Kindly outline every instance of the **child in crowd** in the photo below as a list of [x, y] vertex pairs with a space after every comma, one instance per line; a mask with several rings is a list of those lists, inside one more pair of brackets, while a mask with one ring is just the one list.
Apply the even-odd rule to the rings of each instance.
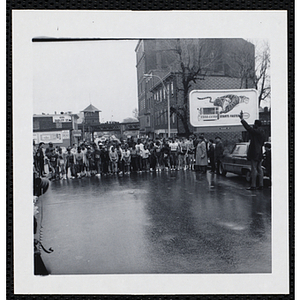
[[110, 173], [116, 174], [118, 170], [118, 161], [119, 157], [117, 151], [116, 151], [114, 146], [112, 146], [109, 152], [110, 164]]
[[150, 149], [149, 148], [150, 153], [150, 157], [149, 161], [150, 159], [149, 165], [150, 163], [150, 172], [154, 171], [156, 167], [157, 162], [155, 150], [155, 146], [153, 142], [152, 142], [149, 147]]
[[194, 142], [192, 137], [190, 137], [188, 142], [187, 143], [187, 151], [188, 157], [187, 155], [188, 161], [188, 165], [190, 170], [194, 170], [194, 163], [195, 153], [195, 149]]
[[168, 143], [166, 142], [168, 141], [164, 141], [163, 145], [162, 146], [161, 152], [163, 165], [163, 169], [167, 171], [170, 169], [170, 148]]
[[82, 178], [84, 174], [83, 169], [84, 169], [83, 164], [83, 153], [81, 151], [81, 147], [78, 147], [77, 150], [76, 154], [74, 155], [75, 159], [75, 165], [77, 177], [80, 179]]
[[63, 153], [61, 148], [59, 146], [58, 151], [58, 167], [59, 179], [61, 178], [66, 179], [65, 162], [65, 157], [64, 153]]
[[87, 146], [85, 156], [86, 160], [85, 164], [86, 168], [86, 173], [87, 177], [90, 177], [91, 176], [91, 172], [93, 167], [93, 154], [90, 146]]
[[149, 169], [149, 160], [150, 152], [147, 145], [144, 149], [141, 153], [142, 161], [142, 170], [144, 171], [148, 171]]
[[95, 168], [96, 176], [99, 177], [101, 176], [101, 150], [98, 148], [97, 148], [96, 144], [93, 145], [94, 149], [93, 154], [93, 159]]
[[138, 157], [137, 152], [136, 143], [133, 143], [131, 150], [130, 148], [131, 164], [131, 168], [132, 172], [137, 172], [138, 170]]
[[59, 179], [59, 175], [58, 158], [58, 154], [56, 153], [54, 148], [53, 148], [51, 149], [50, 149], [48, 154], [49, 160], [50, 174], [51, 172], [50, 179], [51, 180]]
[[67, 148], [66, 161], [66, 165], [65, 167], [66, 173], [67, 176], [70, 169], [71, 177], [69, 178], [73, 179], [77, 176], [75, 168], [75, 162], [74, 153], [71, 152], [71, 147], [69, 147]]
[[171, 170], [176, 170], [177, 166], [178, 166], [177, 162], [178, 154], [178, 144], [176, 140], [175, 139], [171, 139], [169, 144], [170, 150], [170, 162]]
[[130, 150], [128, 148], [128, 144], [125, 144], [125, 145], [122, 156], [123, 160], [124, 170], [124, 174], [130, 174], [131, 155]]

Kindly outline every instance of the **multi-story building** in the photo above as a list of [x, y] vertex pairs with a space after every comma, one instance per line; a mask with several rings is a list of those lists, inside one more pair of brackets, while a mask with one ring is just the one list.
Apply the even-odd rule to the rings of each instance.
[[[254, 88], [253, 80], [255, 63], [254, 57], [255, 53], [254, 45], [242, 39], [144, 39], [139, 41], [136, 48], [138, 95], [138, 100], [140, 127], [141, 134], [152, 136], [167, 136], [168, 130], [168, 117], [167, 110], [168, 96], [171, 107], [188, 106], [187, 97], [190, 91], [197, 89], [208, 90]], [[170, 132], [172, 136], [177, 135], [184, 135], [186, 130], [182, 121], [174, 112], [170, 118]], [[183, 77], [189, 75], [189, 71], [196, 70], [200, 65], [200, 68], [194, 80], [188, 82], [188, 86], [184, 86]], [[196, 128], [188, 124], [189, 131], [194, 133], [202, 132], [201, 128]], [[152, 78], [144, 74], [152, 74]]]

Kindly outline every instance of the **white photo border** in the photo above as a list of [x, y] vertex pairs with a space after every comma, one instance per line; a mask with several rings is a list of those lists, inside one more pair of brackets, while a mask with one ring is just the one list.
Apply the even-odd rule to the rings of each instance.
[[[14, 294], [153, 294], [177, 294], [289, 294], [289, 209], [288, 109], [287, 11], [129, 11], [36, 10], [12, 10], [13, 86], [13, 167], [14, 197], [13, 201], [14, 233]], [[32, 55], [32, 38], [41, 36], [80, 38], [202, 38], [206, 37], [225, 38], [261, 38], [270, 40], [271, 58], [271, 79], [272, 99], [271, 118], [273, 174], [272, 201], [272, 274], [186, 274], [108, 275], [66, 275], [34, 276], [33, 271], [33, 231], [32, 216], [33, 212], [32, 195], [32, 107], [33, 97], [32, 70], [34, 57]]]

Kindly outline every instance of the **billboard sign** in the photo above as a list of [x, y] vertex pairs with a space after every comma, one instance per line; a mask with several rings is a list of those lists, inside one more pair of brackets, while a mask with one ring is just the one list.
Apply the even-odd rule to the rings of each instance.
[[189, 96], [190, 120], [191, 125], [195, 127], [220, 127], [241, 126], [239, 115], [242, 110], [244, 114], [244, 118], [251, 126], [257, 118], [258, 120], [258, 102], [257, 91], [254, 89], [236, 89], [234, 90], [195, 90], [191, 91]]
[[50, 142], [55, 143], [63, 143], [62, 134], [62, 132], [41, 132], [43, 133], [39, 133], [39, 138], [40, 142], [42, 142], [46, 143], [46, 144]]

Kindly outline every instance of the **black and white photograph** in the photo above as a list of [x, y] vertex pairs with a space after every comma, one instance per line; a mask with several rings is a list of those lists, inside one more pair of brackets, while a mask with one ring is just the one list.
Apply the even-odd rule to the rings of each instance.
[[14, 140], [14, 234], [15, 290], [23, 294], [285, 294], [289, 292], [288, 225], [288, 122], [286, 29], [287, 16], [285, 11], [172, 12], [78, 11], [13, 11], [13, 70]]

